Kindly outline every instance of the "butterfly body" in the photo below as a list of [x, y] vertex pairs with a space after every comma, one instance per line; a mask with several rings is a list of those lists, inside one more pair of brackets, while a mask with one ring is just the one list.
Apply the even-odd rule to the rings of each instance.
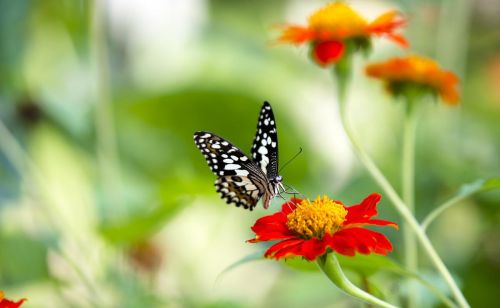
[[262, 106], [258, 123], [257, 131], [252, 148], [252, 158], [247, 157], [241, 150], [223, 138], [209, 132], [200, 131], [194, 134], [195, 143], [205, 158], [212, 171], [218, 178], [215, 183], [216, 189], [227, 202], [252, 210], [262, 197], [264, 208], [268, 209], [271, 199], [280, 193], [280, 189], [284, 189], [282, 183], [282, 178], [278, 173], [278, 144], [276, 127], [273, 113], [270, 104], [266, 102]]

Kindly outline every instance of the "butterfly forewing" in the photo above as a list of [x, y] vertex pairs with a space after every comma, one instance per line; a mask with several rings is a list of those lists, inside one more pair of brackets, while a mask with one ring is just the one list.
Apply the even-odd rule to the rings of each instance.
[[262, 107], [258, 121], [256, 136], [255, 136], [251, 152], [253, 159], [267, 175], [268, 179], [272, 179], [278, 175], [278, 142], [276, 126], [274, 115], [271, 107], [269, 103], [265, 102]]
[[216, 135], [206, 132], [195, 132], [194, 137], [195, 143], [205, 157], [206, 161], [213, 172], [219, 177], [215, 182], [216, 188], [226, 202], [252, 210], [262, 195], [266, 190], [268, 185], [266, 176], [256, 163], [248, 158], [243, 152], [228, 141]]

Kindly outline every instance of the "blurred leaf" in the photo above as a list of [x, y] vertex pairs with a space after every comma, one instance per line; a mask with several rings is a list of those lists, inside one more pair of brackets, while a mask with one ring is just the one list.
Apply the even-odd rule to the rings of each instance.
[[364, 277], [369, 277], [381, 270], [384, 271], [388, 271], [401, 274], [404, 274], [406, 271], [402, 268], [394, 261], [387, 257], [375, 254], [365, 255], [361, 254], [357, 254], [354, 256], [344, 256], [337, 253], [337, 257], [342, 268], [351, 270], [359, 274]]
[[167, 180], [159, 185], [161, 201], [159, 205], [150, 211], [145, 213], [136, 213], [133, 215], [117, 221], [106, 221], [100, 228], [101, 234], [110, 242], [118, 245], [131, 244], [148, 238], [162, 228], [166, 222], [176, 214], [178, 210], [187, 204], [195, 193], [204, 192], [201, 188], [205, 182], [194, 179], [188, 179], [177, 178]]
[[358, 273], [362, 277], [366, 277], [367, 279], [379, 271], [384, 271], [393, 273], [398, 275], [416, 280], [431, 291], [434, 295], [447, 305], [451, 307], [455, 305], [438, 289], [418, 275], [407, 270], [391, 259], [387, 257], [375, 254], [366, 255], [358, 254], [354, 256], [345, 256], [337, 254], [337, 257], [342, 268]]
[[457, 194], [457, 196], [468, 196], [476, 193], [488, 191], [494, 189], [499, 189], [500, 187], [500, 177], [497, 178], [483, 179], [476, 180], [475, 182], [471, 183], [465, 184], [462, 186]]
[[459, 202], [465, 198], [470, 196], [476, 193], [485, 192], [494, 189], [500, 188], [500, 178], [491, 178], [486, 180], [482, 179], [475, 181], [475, 182], [463, 185], [455, 196], [438, 206], [429, 213], [422, 221], [421, 225], [424, 230], [442, 213], [446, 210], [454, 205], [459, 204]]
[[380, 288], [379, 288], [377, 284], [365, 277], [360, 278], [362, 279], [363, 289], [367, 291], [369, 293], [385, 301], [387, 298]]
[[12, 287], [16, 285], [31, 283], [48, 278], [49, 277], [47, 263], [47, 249], [43, 244], [32, 239], [23, 234], [18, 233], [14, 234], [0, 234], [0, 286], [7, 286]]
[[106, 224], [100, 226], [99, 230], [102, 236], [111, 243], [120, 245], [131, 244], [150, 237], [161, 228], [164, 224], [176, 211], [180, 205], [176, 203], [164, 203], [148, 213], [134, 215], [133, 217], [129, 217], [117, 222], [106, 222]]
[[1, 87], [10, 86], [14, 89], [18, 86], [17, 82], [21, 79], [19, 67], [23, 57], [25, 44], [29, 41], [25, 39], [28, 26], [26, 20], [30, 13], [31, 7], [30, 5], [32, 1], [28, 0], [8, 1], [10, 0], [0, 0], [0, 72], [0, 83]]
[[317, 266], [316, 262], [312, 262], [300, 257], [294, 257], [296, 258], [285, 259], [281, 260], [281, 263], [290, 268], [302, 271], [307, 271], [309, 272], [318, 271], [318, 264]]

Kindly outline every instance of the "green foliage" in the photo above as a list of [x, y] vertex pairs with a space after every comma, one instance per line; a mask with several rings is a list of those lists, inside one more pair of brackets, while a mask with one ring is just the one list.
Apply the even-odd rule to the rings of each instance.
[[0, 233], [0, 286], [17, 287], [31, 283], [37, 283], [49, 279], [47, 263], [47, 248], [44, 243], [29, 237], [21, 233]]

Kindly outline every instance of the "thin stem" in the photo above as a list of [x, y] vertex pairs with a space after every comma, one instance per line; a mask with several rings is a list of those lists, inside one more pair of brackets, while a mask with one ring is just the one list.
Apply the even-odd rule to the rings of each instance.
[[339, 104], [341, 120], [345, 131], [352, 145], [354, 150], [358, 157], [377, 184], [382, 188], [408, 226], [414, 231], [424, 251], [443, 278], [457, 301], [460, 307], [470, 307], [467, 301], [445, 265], [437, 253], [429, 239], [413, 215], [388, 181], [355, 137], [348, 120], [346, 109], [346, 102], [345, 95], [346, 89], [339, 92]]
[[439, 215], [452, 206], [461, 201], [467, 198], [475, 192], [470, 192], [472, 193], [461, 195], [459, 195], [452, 198], [439, 206], [425, 217], [421, 224], [421, 227], [425, 232], [428, 227]]
[[[404, 202], [414, 217], [415, 211], [415, 144], [417, 121], [417, 111], [413, 101], [408, 99], [406, 107], [406, 112], [404, 124], [402, 163], [402, 194]], [[405, 254], [404, 255], [404, 264], [409, 271], [416, 273], [418, 270], [418, 254], [416, 238], [414, 233], [407, 223], [403, 229]], [[418, 293], [417, 285], [412, 281], [408, 281], [408, 290], [407, 307], [412, 308], [418, 307]]]
[[119, 198], [120, 194], [120, 186], [119, 162], [111, 101], [112, 103], [107, 43], [105, 35], [106, 31], [104, 23], [104, 1], [94, 0], [92, 4], [91, 27], [91, 36], [92, 58], [94, 74], [96, 97], [95, 123], [96, 127], [97, 151], [97, 156], [100, 169], [101, 177], [108, 204], [117, 209], [120, 202]]
[[363, 301], [370, 304], [376, 305], [382, 307], [394, 308], [397, 307], [384, 301], [370, 294], [359, 288], [355, 285], [347, 278], [343, 272], [341, 267], [334, 253], [330, 253], [323, 257], [318, 258], [317, 262], [320, 268], [327, 277], [340, 289], [347, 294]]

